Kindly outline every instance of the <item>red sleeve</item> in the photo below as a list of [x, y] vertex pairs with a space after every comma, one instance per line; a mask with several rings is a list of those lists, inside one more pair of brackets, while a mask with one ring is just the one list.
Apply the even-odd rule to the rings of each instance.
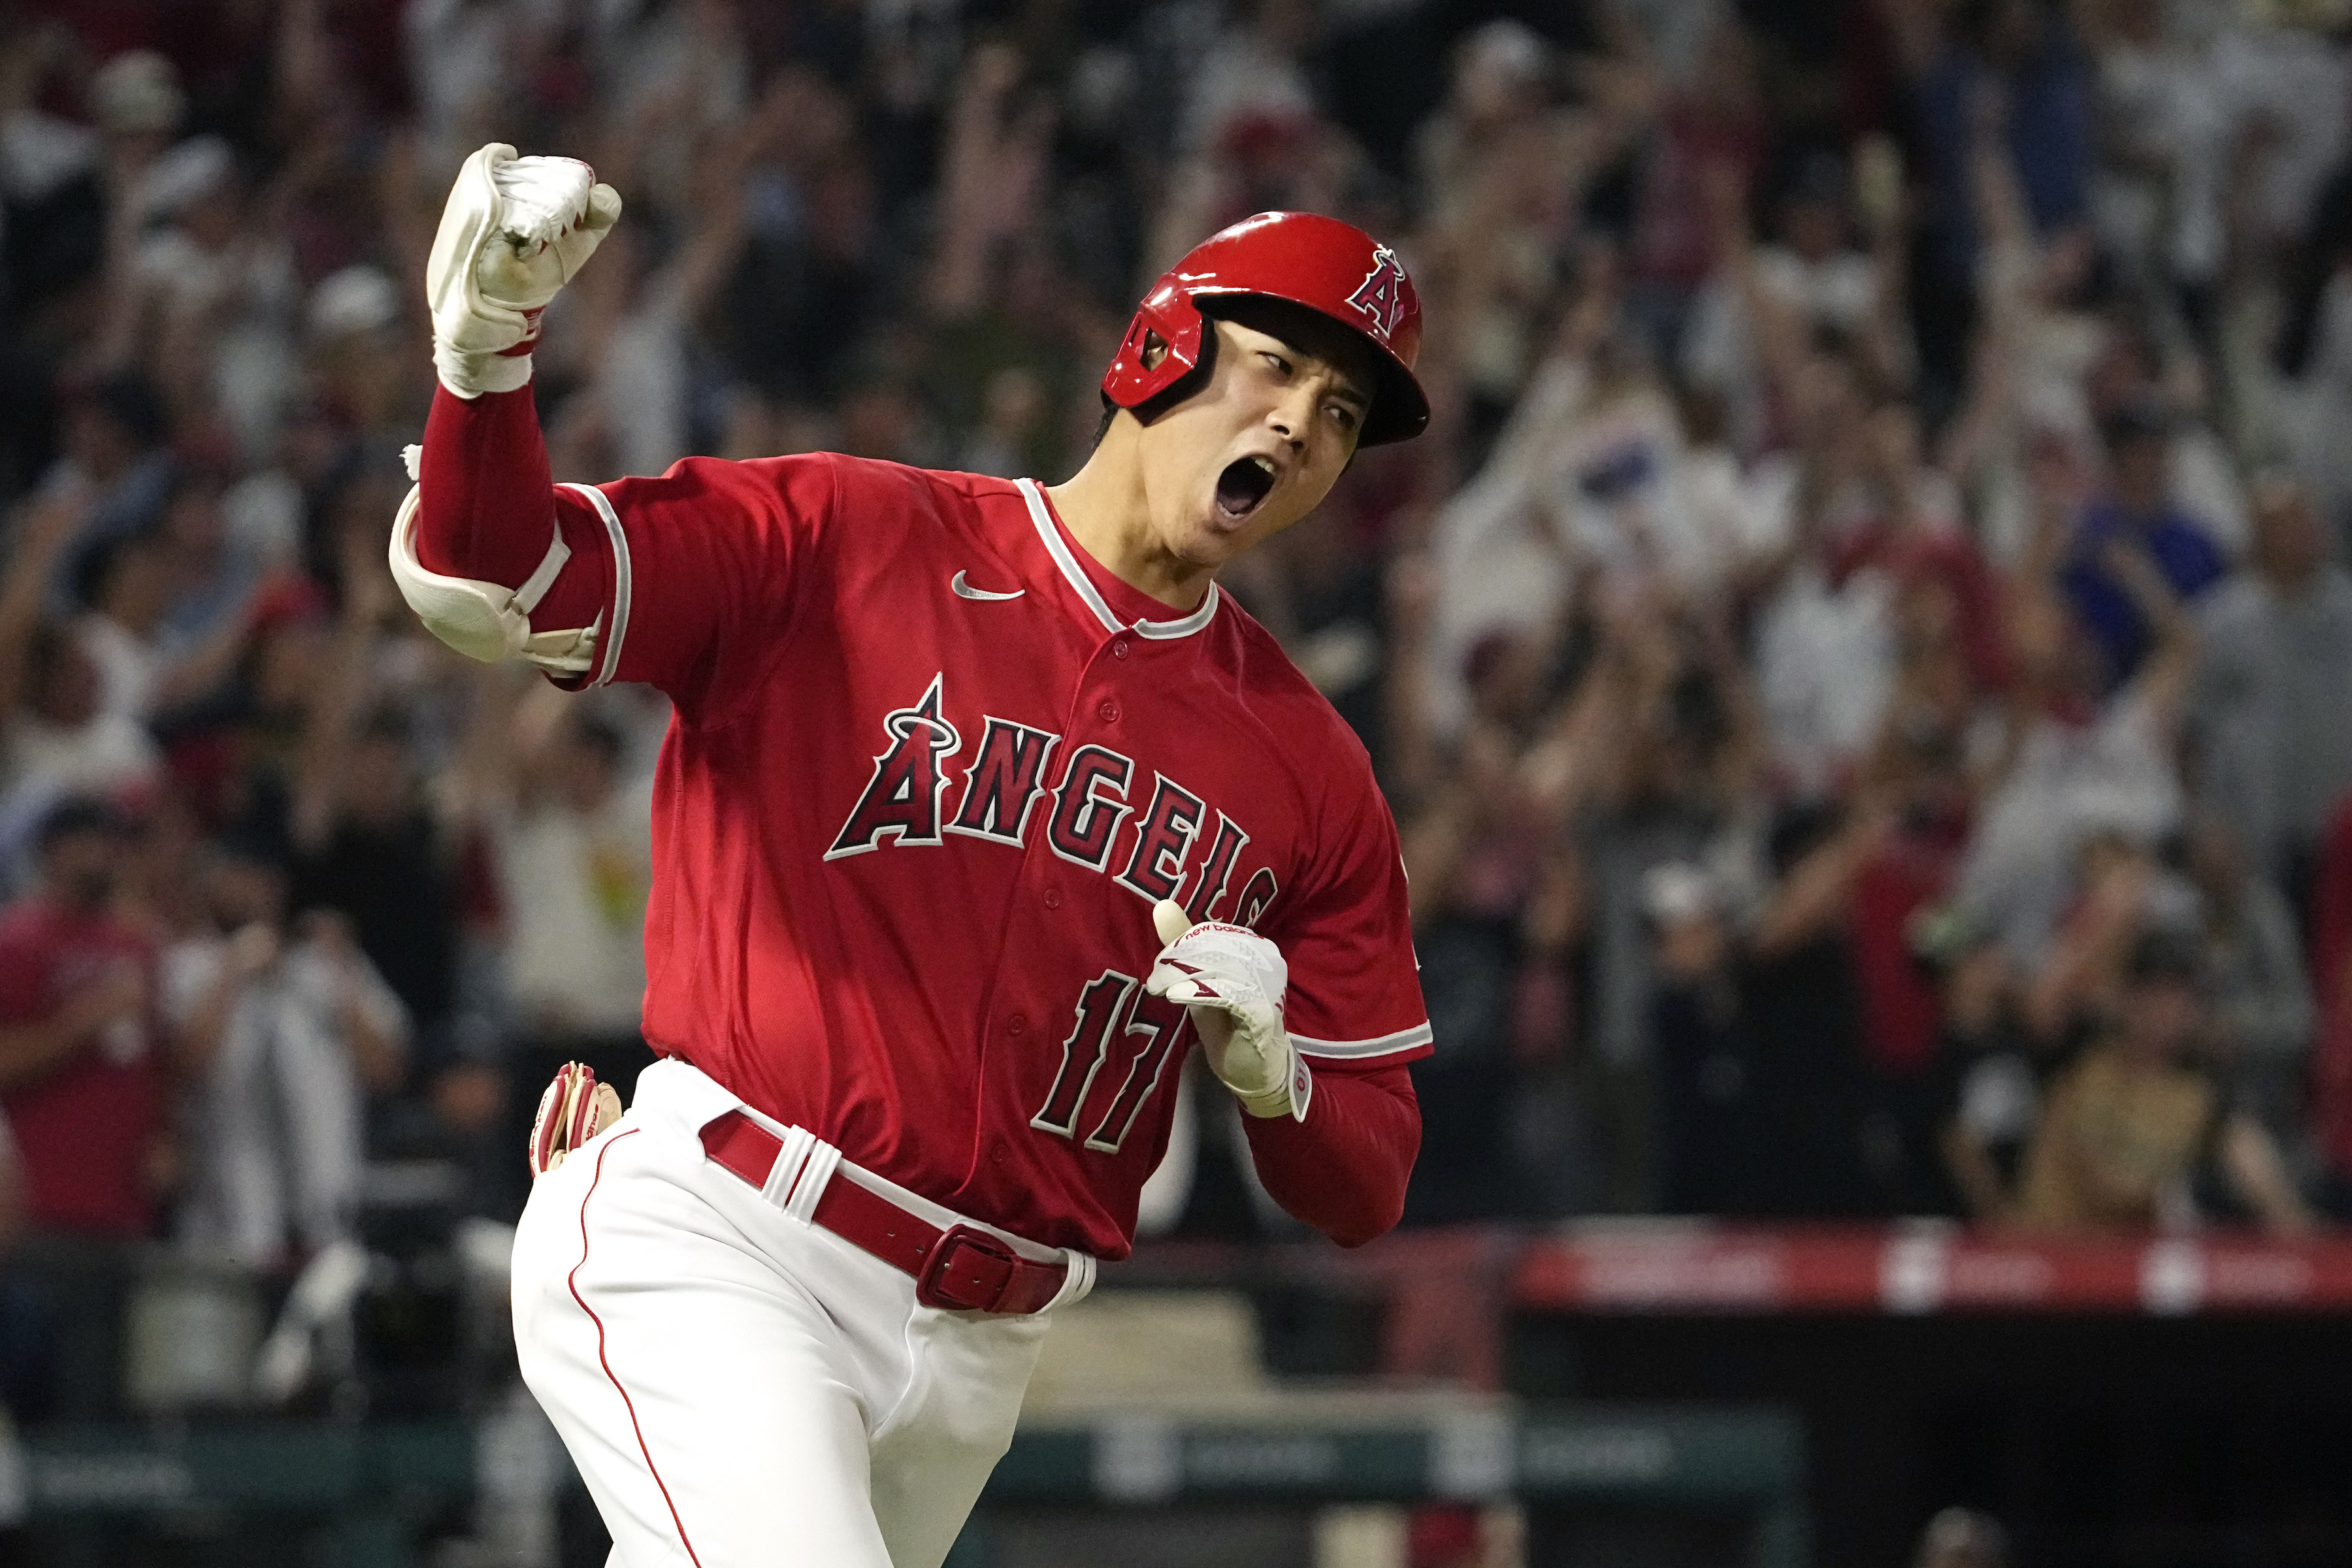
[[609, 595], [609, 548], [587, 505], [575, 500], [560, 509], [550, 478], [550, 464], [529, 386], [510, 393], [487, 393], [468, 401], [437, 386], [427, 421], [419, 468], [420, 500], [415, 540], [418, 560], [429, 571], [516, 587], [525, 583], [542, 562], [559, 517], [572, 557], [530, 616], [535, 631], [587, 626], [601, 613]]
[[421, 500], [416, 536], [417, 558], [428, 570], [518, 587], [538, 567], [547, 550], [554, 510], [548, 458], [529, 387], [508, 393], [488, 393], [468, 401], [437, 386], [425, 427], [419, 473]]
[[1318, 1073], [1306, 1119], [1242, 1117], [1256, 1170], [1268, 1193], [1286, 1211], [1344, 1247], [1358, 1247], [1391, 1229], [1402, 1215], [1408, 1179], [1418, 1148], [1422, 1122], [1407, 1068], [1394, 1064], [1351, 1071]]
[[779, 647], [794, 601], [813, 589], [810, 564], [835, 504], [839, 460], [827, 453], [742, 461], [688, 457], [658, 479], [625, 479], [596, 488], [565, 487], [563, 492], [587, 500], [601, 521], [614, 575], [600, 679], [648, 682], [668, 693], [688, 714], [714, 718], [733, 700], [758, 689]]
[[1295, 1047], [1318, 1074], [1401, 1064], [1430, 1054], [1432, 1035], [1418, 980], [1401, 847], [1393, 820], [1373, 781], [1369, 763], [1360, 750], [1335, 761], [1336, 787], [1316, 832], [1317, 848], [1307, 883], [1287, 898], [1279, 892], [1259, 931], [1281, 948], [1289, 972], [1284, 1017]]
[[543, 440], [528, 389], [465, 400], [437, 390], [424, 443], [417, 548], [429, 570], [516, 586], [539, 567], [556, 526], [573, 553], [530, 618], [538, 631], [595, 624], [599, 628], [595, 666], [581, 684], [641, 680], [661, 688], [690, 713], [757, 686], [817, 532], [833, 510], [837, 480], [834, 459], [824, 455], [739, 462], [690, 457], [657, 479], [627, 479], [600, 487], [552, 485]]

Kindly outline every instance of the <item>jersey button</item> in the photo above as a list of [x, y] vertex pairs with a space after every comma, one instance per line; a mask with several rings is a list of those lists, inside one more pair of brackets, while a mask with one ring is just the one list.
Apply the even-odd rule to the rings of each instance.
[[1106, 700], [1097, 708], [1098, 715], [1104, 722], [1117, 722], [1120, 717], [1120, 707], [1116, 701]]
[[1003, 1165], [1008, 1158], [1009, 1151], [1005, 1142], [1000, 1138], [992, 1140], [988, 1156], [992, 1163]]
[[1058, 909], [1063, 900], [1057, 889], [1049, 888], [1043, 893], [1043, 901], [1047, 909]]
[[1009, 1036], [1018, 1037], [1024, 1034], [1027, 1026], [1027, 1021], [1024, 1014], [1016, 1013], [1010, 1016], [1006, 1024], [1006, 1030]]
[[1117, 658], [1124, 659], [1129, 657], [1129, 646], [1127, 638], [1115, 639], [1112, 645], [1112, 652]]

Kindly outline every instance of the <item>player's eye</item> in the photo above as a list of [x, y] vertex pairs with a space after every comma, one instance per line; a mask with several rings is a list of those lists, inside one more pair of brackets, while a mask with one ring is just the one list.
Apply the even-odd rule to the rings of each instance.
[[1327, 405], [1339, 428], [1343, 434], [1351, 432], [1358, 426], [1359, 417], [1356, 410], [1349, 405], [1343, 403], [1334, 403]]
[[1261, 358], [1276, 375], [1286, 379], [1291, 374], [1294, 368], [1291, 362], [1283, 355], [1271, 352], [1262, 352]]

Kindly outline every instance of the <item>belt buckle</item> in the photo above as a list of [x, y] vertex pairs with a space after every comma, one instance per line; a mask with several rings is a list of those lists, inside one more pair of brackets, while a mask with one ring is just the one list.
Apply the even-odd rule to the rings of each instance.
[[959, 1223], [943, 1231], [916, 1278], [916, 1299], [923, 1306], [948, 1310], [994, 1311], [1008, 1291], [1015, 1271], [1016, 1257], [1001, 1240], [976, 1227]]

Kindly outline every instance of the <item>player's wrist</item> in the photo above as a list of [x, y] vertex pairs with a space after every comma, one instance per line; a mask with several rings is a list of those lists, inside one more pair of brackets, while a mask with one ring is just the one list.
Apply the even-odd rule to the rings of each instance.
[[436, 338], [434, 347], [434, 362], [438, 383], [457, 397], [470, 402], [485, 393], [503, 393], [520, 390], [530, 383], [534, 370], [530, 353], [462, 350]]

